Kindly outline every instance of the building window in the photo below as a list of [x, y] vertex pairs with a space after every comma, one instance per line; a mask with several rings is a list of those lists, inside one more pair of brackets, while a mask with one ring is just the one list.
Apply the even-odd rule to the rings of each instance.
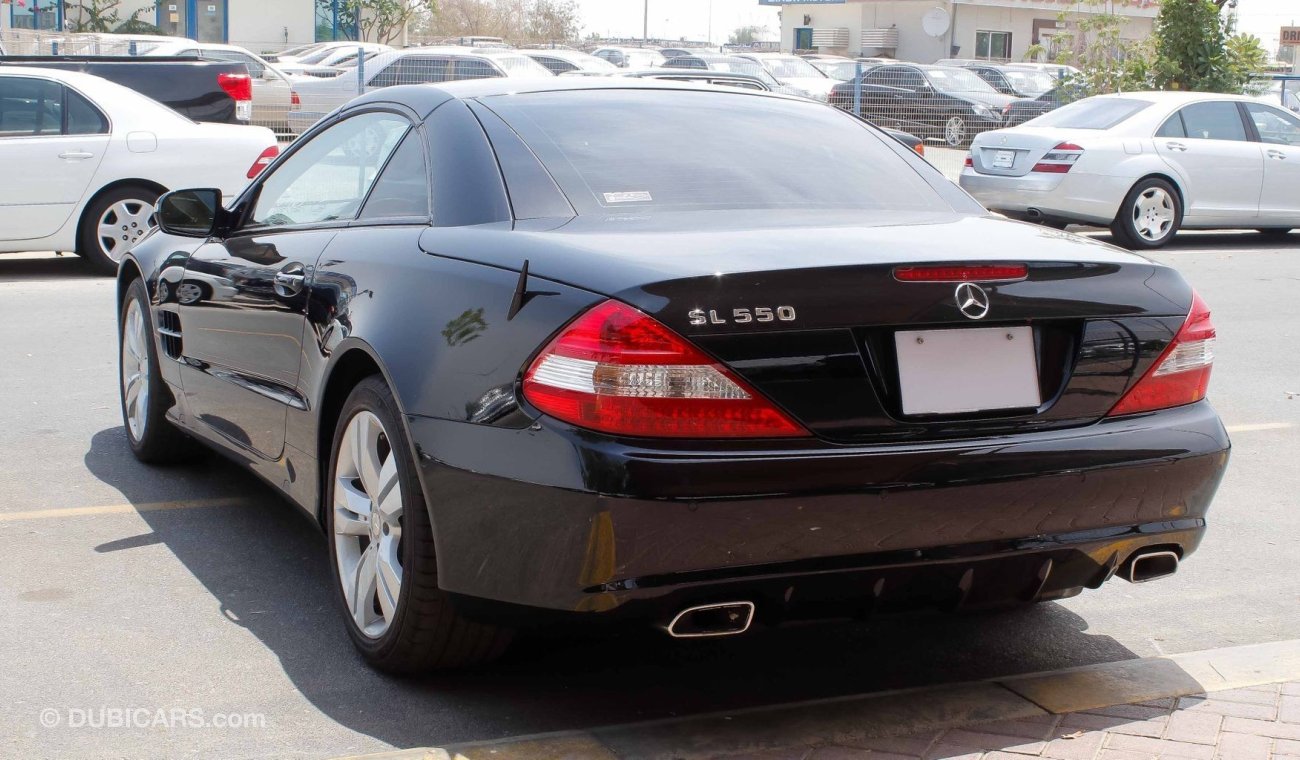
[[61, 28], [63, 12], [63, 0], [29, 0], [25, 3], [13, 2], [10, 6], [10, 24], [12, 28], [36, 30], [57, 30]]
[[359, 19], [355, 10], [355, 4], [344, 0], [315, 0], [315, 42], [345, 40], [356, 40], [360, 39], [359, 28]]
[[1008, 61], [1011, 57], [1011, 50], [1012, 36], [1010, 32], [992, 31], [976, 31], [976, 58], [987, 60], [999, 59]]

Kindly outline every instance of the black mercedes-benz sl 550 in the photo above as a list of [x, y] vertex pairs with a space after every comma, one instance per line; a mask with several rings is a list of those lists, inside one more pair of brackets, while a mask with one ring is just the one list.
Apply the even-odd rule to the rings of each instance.
[[897, 141], [834, 107], [778, 95], [658, 81], [576, 79], [388, 88], [356, 99], [296, 141], [226, 209], [217, 190], [178, 190], [159, 200], [157, 230], [125, 257], [119, 272], [122, 407], [131, 449], [146, 463], [178, 459], [202, 442], [241, 463], [319, 521], [328, 538], [332, 575], [350, 636], [372, 665], [397, 672], [465, 665], [499, 654], [515, 629], [557, 619], [646, 620], [679, 637], [725, 636], [791, 619], [851, 617], [914, 608], [975, 609], [1066, 598], [1115, 576], [1139, 582], [1169, 575], [1198, 546], [1231, 443], [1206, 397], [1215, 335], [1208, 308], [1174, 269], [1092, 240], [994, 217]]

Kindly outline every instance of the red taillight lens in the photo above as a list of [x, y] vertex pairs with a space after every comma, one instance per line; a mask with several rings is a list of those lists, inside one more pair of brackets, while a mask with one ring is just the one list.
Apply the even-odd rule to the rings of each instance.
[[219, 73], [217, 77], [218, 84], [234, 101], [252, 101], [252, 80], [250, 76], [242, 74]]
[[1068, 173], [1083, 154], [1084, 149], [1076, 144], [1066, 142], [1059, 144], [1043, 156], [1041, 160], [1032, 167], [1031, 172], [1046, 173]]
[[278, 146], [271, 146], [263, 151], [249, 169], [247, 173], [247, 178], [252, 179], [258, 176], [268, 165], [272, 163], [279, 153]]
[[574, 425], [613, 434], [640, 437], [704, 438], [756, 438], [807, 436], [807, 432], [725, 367], [716, 362], [652, 317], [619, 302], [607, 301], [586, 312], [552, 340], [526, 371], [523, 382], [524, 397], [544, 413]]
[[970, 153], [965, 158], [964, 162], [964, 166], [968, 168], [973, 168], [973, 157]]
[[918, 142], [913, 146], [913, 150], [919, 155], [923, 157], [925, 156], [925, 148], [923, 142]]
[[1116, 416], [1163, 409], [1193, 403], [1205, 398], [1212, 369], [1216, 332], [1211, 320], [1211, 312], [1200, 296], [1194, 293], [1191, 310], [1179, 333], [1152, 367], [1125, 395], [1107, 416]]
[[299, 94], [295, 91], [291, 91], [291, 107], [301, 107], [301, 99]]
[[1023, 280], [1027, 275], [1027, 264], [1009, 265], [941, 266], [918, 266], [896, 267], [893, 271], [894, 278], [902, 282], [962, 282], [971, 281], [982, 282]]

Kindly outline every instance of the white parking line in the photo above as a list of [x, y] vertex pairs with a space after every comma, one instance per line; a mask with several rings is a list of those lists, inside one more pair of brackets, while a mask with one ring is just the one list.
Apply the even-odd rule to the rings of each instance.
[[1255, 424], [1232, 425], [1226, 426], [1226, 430], [1230, 433], [1252, 432], [1272, 430], [1289, 429], [1295, 426], [1291, 423], [1261, 423]]

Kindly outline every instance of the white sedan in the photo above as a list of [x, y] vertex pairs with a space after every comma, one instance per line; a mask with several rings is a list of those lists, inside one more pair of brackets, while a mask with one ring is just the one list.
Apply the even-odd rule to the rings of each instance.
[[1251, 228], [1277, 236], [1300, 226], [1300, 118], [1282, 108], [1245, 97], [1204, 93], [1149, 92], [1093, 97], [1073, 103], [1014, 128], [986, 132], [975, 138], [959, 184], [988, 208], [1011, 217], [1060, 226], [1071, 223], [1109, 226], [1118, 242], [1135, 249], [1157, 248], [1169, 242], [1180, 229]]
[[122, 254], [151, 228], [153, 204], [162, 192], [179, 187], [218, 187], [229, 201], [279, 153], [274, 134], [267, 128], [194, 122], [134, 91], [88, 74], [24, 67], [0, 69], [0, 166], [4, 166], [4, 181], [0, 182], [0, 253], [38, 250], [75, 251], [99, 272], [114, 272]]

